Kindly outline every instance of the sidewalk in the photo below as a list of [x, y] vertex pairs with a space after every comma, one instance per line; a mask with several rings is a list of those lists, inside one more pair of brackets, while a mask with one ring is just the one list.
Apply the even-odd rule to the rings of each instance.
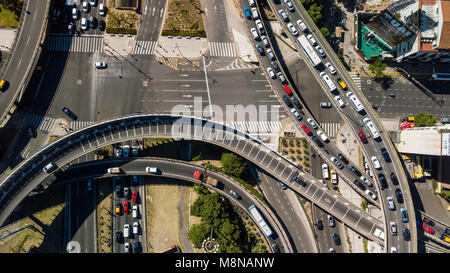
[[232, 32], [238, 54], [240, 59], [245, 62], [258, 62], [258, 59], [256, 55], [255, 50], [253, 43], [249, 38], [250, 33], [248, 32], [247, 27], [242, 14], [240, 11], [239, 5], [236, 0], [224, 0], [224, 4], [228, 25], [229, 30]]

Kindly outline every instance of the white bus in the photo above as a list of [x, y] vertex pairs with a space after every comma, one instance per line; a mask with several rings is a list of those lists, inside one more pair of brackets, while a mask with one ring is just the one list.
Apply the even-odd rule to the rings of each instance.
[[312, 46], [308, 40], [305, 35], [303, 35], [297, 38], [297, 39], [303, 51], [308, 57], [309, 60], [314, 67], [316, 67], [322, 63], [321, 60]]
[[249, 210], [259, 227], [263, 230], [264, 234], [268, 237], [272, 235], [273, 233], [272, 231], [264, 220], [263, 218], [255, 206], [256, 205], [251, 205], [249, 208]]
[[335, 85], [331, 79], [326, 72], [322, 72], [319, 74], [322, 79], [326, 84], [330, 92], [332, 92], [336, 90], [337, 89]]
[[355, 109], [359, 112], [364, 111], [362, 110], [366, 110], [365, 109], [358, 98], [351, 92], [347, 92], [346, 95]]
[[367, 117], [363, 119], [363, 121], [370, 132], [370, 133], [374, 139], [379, 138], [380, 136], [378, 131], [375, 127], [372, 121]]

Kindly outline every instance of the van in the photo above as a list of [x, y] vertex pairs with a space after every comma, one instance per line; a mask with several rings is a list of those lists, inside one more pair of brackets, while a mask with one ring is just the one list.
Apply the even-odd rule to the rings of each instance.
[[124, 224], [123, 230], [124, 238], [130, 238], [130, 228], [129, 224]]
[[119, 167], [116, 167], [112, 168], [108, 168], [107, 172], [111, 174], [113, 174], [120, 173], [121, 171]]
[[441, 117], [441, 121], [440, 119], [441, 123], [450, 123], [450, 117], [443, 117], [442, 119]]
[[99, 13], [101, 16], [105, 16], [105, 12], [104, 5], [105, 4], [101, 3], [99, 5]]
[[146, 172], [151, 173], [157, 174], [158, 172], [158, 171], [157, 167], [146, 167]]
[[2, 91], [6, 91], [6, 90], [8, 86], [8, 82], [5, 80], [0, 80], [0, 90]]
[[256, 7], [252, 7], [254, 8], [251, 8], [251, 11], [252, 17], [254, 20], [259, 19], [259, 15], [257, 10]]
[[251, 31], [252, 35], [254, 40], [259, 41], [260, 39], [260, 38], [257, 31], [256, 32], [256, 28], [252, 28]]
[[248, 2], [251, 7], [255, 7], [256, 5], [255, 0], [248, 0]]
[[132, 207], [132, 216], [133, 218], [137, 218], [138, 216], [138, 208], [136, 205]]
[[134, 222], [133, 225], [133, 234], [138, 234], [139, 232], [139, 224], [138, 222]]
[[43, 169], [44, 172], [46, 173], [50, 173], [55, 169], [56, 169], [57, 166], [56, 165], [54, 162], [50, 162], [50, 163], [46, 165]]

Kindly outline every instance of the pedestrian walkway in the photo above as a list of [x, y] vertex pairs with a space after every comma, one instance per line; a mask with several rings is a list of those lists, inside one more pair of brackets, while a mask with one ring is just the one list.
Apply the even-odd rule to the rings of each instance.
[[324, 130], [327, 136], [333, 138], [335, 137], [338, 131], [341, 126], [341, 124], [339, 123], [320, 123], [320, 125]]
[[48, 35], [47, 47], [46, 45], [48, 51], [65, 52], [103, 52], [103, 36], [79, 36], [57, 35]]
[[240, 62], [239, 59], [235, 59], [233, 62], [226, 66], [215, 70], [218, 71], [224, 71], [233, 70], [246, 69], [250, 69], [257, 68], [259, 67], [253, 64], [245, 63]]
[[236, 57], [236, 51], [234, 43], [214, 42], [208, 42], [209, 55], [215, 57], [219, 56], [224, 57]]
[[281, 130], [282, 126], [280, 121], [237, 121], [239, 122], [234, 122], [228, 123], [228, 125], [236, 129], [240, 130], [244, 132], [249, 132], [250, 134], [255, 133], [274, 133], [279, 134], [277, 133]]
[[152, 55], [155, 53], [155, 49], [158, 44], [157, 41], [136, 41], [132, 52], [133, 55]]
[[349, 72], [350, 75], [352, 79], [355, 83], [358, 88], [361, 89], [361, 80], [359, 72]]
[[70, 124], [70, 129], [71, 127], [73, 131], [76, 131], [86, 127], [94, 123], [94, 121], [71, 121]]
[[40, 115], [27, 113], [24, 117], [22, 121], [23, 125], [27, 127], [30, 126], [37, 130], [49, 132], [52, 130], [55, 125], [57, 120], [53, 118], [47, 117]]

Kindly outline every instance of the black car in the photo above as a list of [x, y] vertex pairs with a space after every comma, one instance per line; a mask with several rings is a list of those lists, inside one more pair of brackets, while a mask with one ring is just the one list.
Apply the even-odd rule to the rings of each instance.
[[366, 187], [358, 180], [356, 180], [354, 181], [355, 185], [357, 185], [361, 190], [365, 191], [363, 190], [366, 190]]
[[95, 29], [96, 25], [96, 23], [97, 19], [95, 17], [91, 16], [90, 15], [89, 22], [89, 27], [93, 29]]
[[139, 241], [134, 240], [133, 243], [133, 252], [135, 253], [139, 253], [140, 251], [140, 245]]
[[116, 186], [115, 190], [117, 197], [119, 197], [121, 196], [121, 185], [119, 184], [117, 185]]
[[319, 230], [322, 230], [323, 229], [323, 225], [322, 220], [318, 219], [316, 219], [315, 222], [315, 224]]
[[381, 148], [381, 152], [383, 157], [387, 163], [391, 162], [391, 159], [386, 149], [385, 148]]
[[384, 174], [383, 173], [379, 173], [378, 176], [381, 184], [383, 188], [387, 188], [388, 187], [386, 179]]
[[276, 62], [275, 61], [271, 61], [271, 63], [273, 67], [275, 72], [279, 72], [280, 70]]
[[340, 245], [341, 241], [340, 243], [340, 238], [338, 234], [337, 233], [333, 233], [332, 236], [333, 239], [336, 245]]
[[293, 105], [290, 99], [287, 95], [283, 95], [283, 100], [289, 108], [293, 108]]
[[396, 185], [400, 184], [399, 183], [399, 182], [396, 175], [393, 173], [391, 173], [390, 176], [391, 179], [393, 184]]
[[341, 153], [338, 153], [337, 155], [339, 159], [340, 159], [346, 164], [350, 163], [349, 162]]
[[63, 107], [62, 111], [73, 120], [77, 120], [77, 117], [72, 111], [65, 107]]
[[121, 243], [122, 238], [121, 231], [116, 231], [115, 236], [116, 243]]
[[287, 187], [284, 183], [280, 182], [279, 182], [281, 186], [282, 191], [283, 190], [287, 189]]
[[272, 243], [272, 248], [274, 253], [280, 253], [280, 251], [278, 245], [274, 243], [273, 245]]
[[301, 180], [298, 176], [294, 176], [293, 180], [303, 186], [306, 186], [307, 185], [305, 181]]
[[322, 142], [315, 136], [312, 136], [313, 141], [317, 143], [319, 147], [323, 147], [324, 146]]
[[29, 126], [27, 130], [28, 135], [32, 138], [36, 138], [37, 134], [36, 130], [31, 126]]
[[359, 170], [357, 169], [352, 165], [348, 168], [353, 172], [359, 177], [361, 176], [361, 174]]
[[403, 236], [404, 240], [409, 241], [410, 239], [410, 232], [408, 228], [403, 228]]
[[98, 27], [100, 31], [104, 31], [106, 27], [106, 25], [105, 21], [101, 20], [99, 20], [98, 25]]
[[403, 203], [403, 196], [401, 190], [398, 188], [396, 188], [395, 191], [396, 198], [399, 203]]
[[302, 109], [302, 106], [298, 99], [295, 97], [292, 98], [293, 102], [298, 109]]

